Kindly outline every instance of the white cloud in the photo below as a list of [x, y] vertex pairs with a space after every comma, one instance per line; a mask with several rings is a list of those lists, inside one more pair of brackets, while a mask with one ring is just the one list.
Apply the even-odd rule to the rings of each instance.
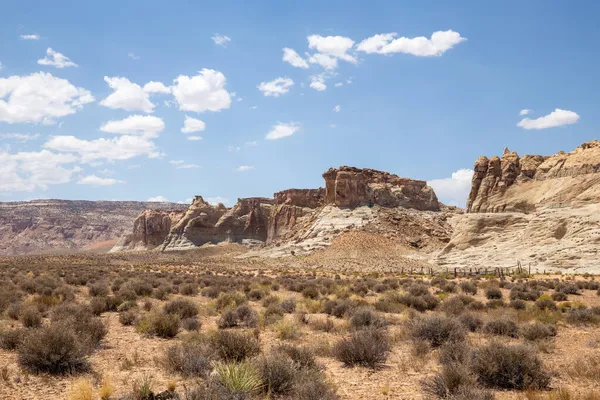
[[361, 41], [357, 46], [357, 50], [370, 54], [371, 53], [384, 54], [403, 53], [418, 56], [439, 56], [456, 45], [467, 40], [458, 33], [451, 30], [446, 31], [437, 31], [433, 33], [430, 39], [422, 36], [413, 38], [402, 37], [396, 38], [398, 34], [394, 32], [392, 33], [378, 34]]
[[289, 92], [289, 89], [294, 83], [292, 79], [286, 77], [286, 78], [279, 77], [269, 82], [262, 82], [256, 87], [266, 96], [278, 97], [281, 95]]
[[573, 124], [579, 120], [580, 116], [576, 113], [572, 111], [556, 108], [554, 111], [547, 115], [535, 119], [525, 118], [518, 122], [517, 126], [527, 130], [535, 129], [536, 130], [556, 127]]
[[358, 60], [351, 55], [347, 53], [354, 46], [354, 41], [348, 37], [338, 36], [329, 36], [325, 37], [318, 35], [312, 35], [307, 37], [310, 49], [315, 49], [320, 53], [331, 56], [337, 59], [341, 59], [348, 62], [354, 63]]
[[248, 110], [254, 110], [258, 109], [258, 106], [252, 106], [248, 108], [250, 109]]
[[228, 198], [225, 198], [220, 196], [217, 196], [213, 197], [209, 197], [205, 199], [208, 203], [215, 206], [221, 203], [225, 205], [229, 204], [230, 202]]
[[343, 86], [343, 82], [338, 82], [333, 86], [338, 87], [339, 87]]
[[283, 138], [291, 136], [297, 132], [300, 128], [300, 124], [296, 122], [289, 123], [280, 123], [272, 127], [272, 130], [267, 133], [264, 139], [270, 140], [274, 140]]
[[184, 126], [181, 130], [181, 132], [186, 133], [191, 133], [195, 132], [204, 131], [206, 127], [206, 124], [202, 121], [198, 119], [193, 118], [186, 115], [185, 117]]
[[341, 107], [340, 105], [336, 105], [333, 109], [334, 113], [335, 111], [336, 113], [341, 111]]
[[334, 129], [338, 126], [335, 124], [330, 124], [329, 127], [333, 129]]
[[203, 139], [201, 136], [188, 136], [187, 139], [191, 141], [199, 141]]
[[25, 35], [20, 35], [20, 38], [23, 40], [39, 40], [40, 38], [40, 36], [36, 34], [23, 34]]
[[195, 164], [189, 164], [184, 162], [186, 161], [182, 160], [172, 160], [168, 162], [173, 165], [178, 169], [187, 169], [200, 168], [200, 166]]
[[241, 150], [242, 149], [238, 146], [234, 146], [230, 145], [228, 147], [228, 151], [231, 152], [237, 152]]
[[89, 91], [73, 85], [67, 80], [58, 78], [49, 73], [40, 72], [25, 76], [11, 76], [7, 78], [0, 78], [0, 121], [11, 123], [39, 123], [50, 124], [55, 123], [55, 119], [73, 114], [85, 105], [95, 100]]
[[148, 113], [153, 113], [155, 105], [149, 100], [149, 93], [145, 91], [140, 85], [134, 83], [123, 77], [109, 77], [105, 76], [104, 80], [114, 91], [106, 98], [100, 102], [101, 105], [113, 109], [123, 109], [129, 111], [142, 111]]
[[253, 166], [249, 166], [243, 165], [236, 168], [236, 171], [241, 172], [247, 172], [255, 169], [255, 167]]
[[226, 46], [230, 41], [231, 43], [231, 38], [227, 36], [223, 35], [216, 34], [211, 37], [211, 38], [215, 44], [221, 46], [226, 47]]
[[4, 69], [3, 68], [3, 65], [1, 61], [0, 63], [0, 70]]
[[46, 57], [37, 61], [39, 65], [49, 66], [53, 66], [60, 69], [67, 67], [78, 67], [78, 65], [71, 61], [69, 58], [62, 54], [53, 50], [52, 48], [48, 48], [46, 52]]
[[322, 75], [317, 75], [309, 77], [311, 80], [310, 87], [318, 91], [322, 91], [326, 90], [327, 86], [324, 82], [324, 76]]
[[307, 61], [302, 58], [296, 51], [290, 48], [283, 48], [283, 55], [282, 60], [290, 64], [295, 67], [299, 68], [303, 68], [305, 69], [309, 67]]
[[258, 142], [256, 141], [249, 141], [244, 144], [247, 146], [253, 147], [258, 145]]
[[166, 86], [162, 83], [160, 82], [150, 81], [144, 85], [143, 90], [148, 93], [159, 93], [166, 94], [171, 93], [171, 88]]
[[131, 115], [122, 120], [112, 120], [107, 122], [99, 128], [103, 132], [121, 134], [126, 134], [141, 135], [150, 138], [155, 138], [164, 130], [165, 125], [162, 119], [154, 116], [136, 115]]
[[113, 185], [118, 183], [122, 183], [124, 182], [113, 178], [102, 178], [95, 175], [89, 175], [84, 177], [83, 177], [77, 181], [77, 184], [80, 184], [94, 186], [108, 186]]
[[230, 108], [231, 102], [230, 94], [225, 90], [226, 78], [221, 72], [210, 69], [202, 69], [198, 75], [192, 77], [181, 75], [175, 79], [175, 83], [172, 89], [173, 94], [179, 106], [180, 110], [197, 112], [212, 111], [217, 111]]
[[66, 154], [56, 154], [46, 150], [38, 152], [23, 152], [12, 154], [0, 151], [0, 191], [10, 192], [17, 191], [31, 191], [37, 189], [47, 189], [49, 185], [60, 184], [67, 183], [71, 181], [73, 174], [78, 172], [82, 169], [76, 166], [69, 168], [65, 167], [66, 164], [72, 164], [77, 161], [76, 157]]
[[317, 64], [327, 70], [332, 70], [338, 68], [338, 63], [337, 58], [327, 54], [322, 54], [319, 53], [309, 56], [308, 61], [312, 64]]
[[142, 136], [123, 135], [121, 136], [109, 139], [102, 138], [91, 140], [80, 139], [73, 136], [56, 136], [52, 137], [44, 144], [44, 148], [65, 153], [71, 153], [77, 155], [82, 163], [92, 163], [104, 160], [110, 161], [121, 160], [125, 160], [144, 155], [150, 158], [157, 158], [163, 155], [157, 151], [156, 146], [148, 137]]
[[522, 109], [521, 111], [520, 109], [519, 115], [522, 116], [528, 115], [532, 110], [528, 109]]
[[149, 202], [168, 202], [168, 200], [166, 197], [162, 196], [158, 195], [160, 196], [157, 196], [151, 197], [146, 200]]
[[0, 133], [0, 140], [12, 140], [20, 142], [25, 142], [29, 141], [34, 140], [40, 137], [40, 134], [33, 134], [13, 133]]
[[443, 204], [465, 207], [467, 198], [470, 191], [472, 178], [474, 171], [470, 169], [460, 169], [457, 171], [452, 173], [451, 178], [436, 179], [427, 182], [434, 190], [438, 198]]
[[141, 58], [134, 53], [133, 52], [129, 52], [127, 56], [133, 60], [138, 60]]

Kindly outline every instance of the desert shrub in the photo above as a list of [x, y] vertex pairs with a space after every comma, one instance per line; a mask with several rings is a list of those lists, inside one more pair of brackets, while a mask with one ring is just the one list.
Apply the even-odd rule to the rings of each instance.
[[495, 309], [504, 307], [505, 305], [504, 301], [501, 299], [491, 299], [493, 300], [488, 300], [486, 304], [485, 303], [486, 308], [491, 309]]
[[257, 355], [260, 351], [260, 342], [258, 338], [250, 333], [246, 332], [229, 331], [223, 330], [225, 331], [218, 331], [212, 336], [211, 341], [219, 357], [224, 360], [229, 361], [241, 361], [249, 357]]
[[89, 304], [91, 310], [94, 315], [99, 315], [107, 311], [106, 297], [92, 297]]
[[313, 400], [317, 399], [322, 400], [337, 400], [338, 397], [333, 386], [327, 382], [321, 372], [314, 370], [305, 370], [299, 372], [296, 377], [293, 390], [293, 400]]
[[262, 305], [265, 307], [267, 307], [273, 304], [279, 304], [282, 302], [281, 301], [278, 296], [272, 295], [270, 295], [263, 298]]
[[460, 342], [447, 342], [441, 346], [440, 346], [438, 355], [441, 364], [445, 365], [466, 363], [471, 353], [471, 349], [467, 341], [462, 341]]
[[292, 340], [297, 339], [300, 335], [298, 328], [295, 324], [286, 320], [282, 319], [275, 324], [275, 332], [278, 339], [283, 340]]
[[284, 316], [284, 312], [278, 304], [272, 304], [264, 310], [263, 315], [265, 324], [270, 324], [275, 322], [282, 318]]
[[265, 393], [279, 395], [284, 395], [290, 393], [293, 388], [294, 379], [297, 371], [291, 359], [285, 354], [277, 351], [273, 351], [268, 354], [260, 356], [254, 363], [256, 369], [263, 383], [262, 389]]
[[237, 292], [223, 292], [218, 295], [216, 302], [216, 307], [219, 312], [227, 308], [234, 308], [241, 305], [247, 302], [246, 296], [241, 293]]
[[302, 290], [302, 294], [305, 298], [314, 299], [318, 298], [320, 294], [318, 288], [314, 285], [308, 285]]
[[130, 326], [136, 323], [137, 314], [133, 311], [129, 310], [119, 313], [119, 321], [122, 325], [126, 326]]
[[355, 329], [372, 328], [381, 328], [386, 326], [387, 322], [373, 311], [367, 308], [362, 308], [355, 310], [350, 319], [350, 324], [351, 328]]
[[409, 324], [409, 335], [413, 341], [426, 340], [432, 347], [437, 347], [447, 342], [459, 342], [465, 340], [466, 336], [466, 332], [461, 323], [455, 319], [441, 315], [434, 315], [436, 314], [412, 320]]
[[541, 340], [556, 336], [557, 332], [557, 329], [555, 325], [547, 324], [537, 322], [524, 326], [521, 330], [521, 334], [526, 340], [533, 341]]
[[555, 291], [551, 296], [552, 300], [557, 301], [567, 301], [568, 299], [568, 295], [565, 293], [559, 291]]
[[253, 365], [247, 362], [235, 363], [237, 362], [229, 362], [225, 363], [218, 363], [215, 367], [221, 383], [229, 393], [234, 395], [233, 399], [243, 398], [251, 393], [258, 391], [262, 387], [263, 383], [258, 372], [256, 370]]
[[599, 321], [599, 317], [591, 309], [581, 308], [571, 309], [567, 312], [566, 318], [567, 322], [573, 324], [597, 324]]
[[12, 329], [10, 330], [4, 330], [0, 331], [0, 348], [4, 350], [15, 350], [22, 341], [26, 333], [26, 329]]
[[169, 314], [162, 312], [151, 312], [143, 315], [137, 322], [136, 327], [138, 331], [144, 334], [164, 338], [171, 338], [177, 335], [180, 325], [180, 319], [178, 315], [174, 314]]
[[259, 301], [263, 299], [266, 295], [265, 291], [261, 289], [255, 288], [249, 291], [246, 295], [247, 299], [251, 301]]
[[130, 398], [133, 400], [150, 400], [154, 399], [154, 394], [152, 389], [153, 381], [151, 376], [145, 374], [140, 378], [135, 380], [132, 385], [132, 390]]
[[402, 302], [401, 296], [394, 292], [389, 292], [383, 296], [378, 299], [374, 306], [377, 311], [388, 313], [400, 313], [404, 310], [406, 306]]
[[66, 329], [72, 329], [77, 335], [82, 344], [91, 350], [97, 346], [107, 333], [107, 329], [100, 319], [94, 316], [89, 307], [79, 305], [72, 303], [64, 303], [55, 307], [50, 317], [52, 324], [64, 327]]
[[120, 312], [128, 311], [137, 307], [137, 303], [134, 301], [124, 301], [118, 306], [117, 311]]
[[460, 322], [468, 331], [473, 332], [479, 331], [483, 326], [483, 320], [478, 316], [472, 313], [464, 313], [458, 317]]
[[503, 298], [503, 296], [502, 292], [499, 287], [492, 286], [485, 289], [485, 295], [488, 300], [498, 300]]
[[391, 289], [389, 285], [383, 283], [379, 283], [374, 286], [374, 288], [373, 288], [376, 293], [383, 293], [390, 290]]
[[553, 311], [557, 309], [557, 307], [553, 300], [545, 295], [544, 295], [537, 300], [536, 299], [535, 306], [542, 310], [551, 310]]
[[326, 318], [319, 318], [311, 319], [309, 322], [312, 329], [315, 330], [329, 333], [334, 331], [335, 329], [335, 325], [333, 321], [330, 317]]
[[198, 307], [191, 301], [187, 299], [180, 298], [171, 301], [166, 304], [163, 309], [165, 313], [170, 314], [174, 314], [178, 316], [182, 319], [190, 318], [195, 317], [198, 313]]
[[386, 362], [388, 354], [390, 350], [389, 340], [385, 331], [378, 329], [363, 329], [353, 333], [350, 337], [341, 339], [333, 348], [332, 352], [337, 360], [342, 362], [347, 366], [353, 366], [360, 365], [375, 369], [380, 367]]
[[549, 385], [550, 376], [533, 348], [525, 345], [512, 345], [493, 342], [474, 351], [471, 361], [471, 368], [479, 383], [490, 388], [511, 389], [523, 390], [528, 389], [544, 389]]
[[137, 296], [151, 296], [153, 291], [153, 287], [149, 282], [140, 280], [136, 280], [132, 282], [130, 282], [130, 288], [134, 291]]
[[428, 379], [423, 380], [421, 384], [423, 391], [434, 398], [445, 399], [455, 399], [454, 395], [458, 393], [465, 387], [471, 387], [476, 384], [476, 380], [472, 373], [468, 370], [467, 366], [457, 363], [452, 363], [448, 364], [444, 364], [440, 372]]
[[179, 288], [179, 293], [186, 296], [194, 296], [198, 294], [198, 285], [193, 283], [188, 283], [181, 285]]
[[170, 371], [181, 375], [185, 377], [191, 377], [200, 376], [207, 377], [212, 369], [211, 363], [215, 355], [208, 344], [195, 341], [184, 341], [184, 342], [173, 345], [168, 348], [165, 355], [164, 362], [165, 367]]
[[181, 324], [184, 330], [189, 331], [196, 331], [200, 330], [201, 326], [201, 323], [199, 319], [195, 318], [186, 318], [181, 321]]
[[[428, 292], [423, 295], [413, 295], [413, 294], [402, 296], [399, 299], [401, 304], [405, 305], [407, 307], [412, 308], [418, 311], [423, 312], [435, 309], [439, 303], [439, 299]], [[422, 285], [417, 285], [418, 287]]]
[[459, 286], [463, 293], [472, 295], [476, 295], [478, 290], [477, 288], [477, 284], [475, 282], [471, 281], [462, 281], [459, 285]]
[[74, 330], [57, 324], [51, 324], [51, 325], [30, 331], [23, 339], [17, 349], [18, 355], [18, 361], [21, 366], [34, 373], [48, 373], [53, 374], [74, 373], [88, 369], [87, 357], [89, 354], [89, 347], [82, 344], [78, 336]]
[[172, 292], [171, 288], [163, 285], [162, 285], [155, 289], [154, 290], [152, 296], [157, 299], [160, 300], [166, 300]]
[[486, 307], [484, 303], [480, 301], [476, 300], [468, 304], [467, 309], [473, 311], [481, 311], [485, 309]]
[[525, 301], [521, 299], [515, 299], [510, 301], [509, 306], [517, 310], [525, 310], [527, 306]]
[[97, 282], [89, 285], [88, 286], [88, 292], [90, 296], [94, 297], [98, 296], [100, 297], [104, 297], [108, 295], [109, 293], [109, 288], [107, 283], [105, 282]]
[[557, 285], [556, 284], [555, 291], [557, 291], [562, 292], [569, 295], [569, 294], [574, 295], [579, 295], [579, 289], [575, 284], [569, 283], [561, 283]]
[[515, 322], [507, 318], [502, 318], [500, 319], [492, 320], [487, 323], [484, 328], [484, 332], [489, 334], [502, 336], [506, 336], [515, 338], [519, 336], [519, 328]]
[[220, 329], [233, 328], [233, 327], [244, 326], [250, 328], [254, 328], [258, 326], [258, 315], [252, 308], [247, 305], [241, 305], [234, 310], [228, 309], [223, 312], [217, 324]]
[[296, 307], [296, 302], [295, 298], [291, 297], [284, 300], [280, 303], [280, 308], [286, 313], [292, 313], [295, 311]]
[[80, 379], [74, 383], [68, 393], [67, 400], [93, 400], [94, 398], [93, 387], [90, 381], [85, 379]]
[[25, 307], [21, 307], [19, 314], [19, 319], [23, 325], [27, 328], [36, 328], [42, 325], [42, 317], [36, 307], [32, 306], [27, 306]]
[[15, 320], [19, 320], [20, 310], [22, 306], [23, 305], [19, 302], [13, 302], [8, 305], [6, 309], [6, 313], [9, 318]]
[[448, 315], [452, 315], [456, 316], [462, 314], [466, 308], [467, 303], [462, 299], [458, 296], [454, 296], [447, 299], [442, 302], [439, 309]]
[[286, 344], [282, 344], [277, 347], [278, 351], [286, 354], [292, 361], [297, 369], [301, 370], [304, 369], [319, 369], [313, 350], [308, 347], [302, 346], [297, 346]]

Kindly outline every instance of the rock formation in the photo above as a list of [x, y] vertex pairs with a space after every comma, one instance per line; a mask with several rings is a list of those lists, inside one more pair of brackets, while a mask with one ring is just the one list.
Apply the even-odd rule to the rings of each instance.
[[436, 262], [445, 265], [478, 267], [516, 266], [517, 260], [538, 270], [572, 268], [582, 272], [596, 267], [600, 240], [600, 142], [595, 140], [583, 144], [568, 154], [562, 151], [552, 156], [526, 155], [520, 157], [506, 148], [502, 157], [479, 157], [475, 164], [471, 190], [467, 204], [467, 214], [454, 217], [452, 221], [454, 232], [450, 242], [436, 258]]
[[117, 243], [111, 250], [111, 252], [134, 250], [151, 250], [162, 244], [171, 230], [172, 226], [178, 223], [185, 214], [185, 210], [168, 211], [170, 210], [144, 210], [134, 221], [133, 233], [122, 236]]
[[363, 205], [377, 205], [385, 207], [398, 207], [411, 208], [419, 210], [439, 211], [439, 204], [433, 189], [424, 181], [401, 178], [395, 175], [380, 171], [369, 169], [360, 169], [352, 167], [343, 166], [337, 169], [331, 168], [323, 174], [326, 184], [325, 203], [341, 207], [357, 207]]
[[182, 204], [123, 201], [81, 201], [59, 200], [34, 200], [25, 202], [10, 202], [0, 203], [0, 255], [35, 254], [53, 252], [106, 251], [112, 247], [123, 234], [131, 230], [132, 221], [145, 209], [163, 209], [184, 210], [188, 206]]

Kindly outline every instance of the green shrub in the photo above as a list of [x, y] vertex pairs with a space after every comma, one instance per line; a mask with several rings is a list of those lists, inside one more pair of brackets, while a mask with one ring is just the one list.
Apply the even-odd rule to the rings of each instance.
[[239, 395], [247, 395], [257, 391], [263, 386], [259, 373], [255, 369], [252, 364], [245, 362], [235, 363], [237, 362], [229, 362], [225, 363], [218, 363], [215, 367], [221, 382], [228, 392], [237, 396], [233, 398], [238, 398]]
[[177, 335], [180, 327], [180, 319], [178, 315], [158, 312], [145, 313], [138, 321], [136, 327], [138, 331], [144, 334], [164, 338], [171, 338]]

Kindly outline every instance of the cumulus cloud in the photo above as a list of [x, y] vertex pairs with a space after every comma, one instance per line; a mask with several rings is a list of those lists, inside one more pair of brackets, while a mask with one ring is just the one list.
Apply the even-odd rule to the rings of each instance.
[[122, 77], [109, 77], [105, 76], [104, 80], [114, 91], [106, 98], [100, 102], [101, 105], [113, 109], [123, 109], [129, 111], [142, 111], [148, 113], [153, 113], [155, 105], [149, 100], [149, 93], [147, 92], [139, 85], [130, 81], [126, 78]]
[[474, 171], [470, 169], [460, 169], [454, 172], [453, 172], [450, 178], [435, 179], [427, 182], [434, 190], [439, 200], [444, 204], [465, 207], [467, 198], [470, 191], [471, 182]]
[[73, 165], [78, 159], [72, 155], [66, 154], [58, 154], [45, 150], [37, 152], [21, 152], [13, 154], [0, 151], [0, 191], [10, 192], [19, 191], [31, 191], [37, 189], [47, 189], [49, 185], [62, 184], [70, 182], [73, 175], [81, 170], [78, 166]]
[[144, 136], [123, 135], [118, 137], [108, 139], [104, 138], [89, 140], [80, 139], [73, 136], [56, 136], [52, 137], [44, 144], [44, 148], [63, 153], [70, 153], [76, 155], [82, 163], [91, 163], [103, 160], [110, 161], [121, 160], [125, 160], [140, 156], [146, 156], [149, 158], [157, 158], [163, 156], [157, 149], [155, 144], [149, 138]]
[[316, 75], [310, 77], [311, 82], [309, 86], [314, 89], [318, 91], [322, 91], [326, 90], [327, 86], [324, 82], [324, 76], [322, 75]]
[[204, 131], [206, 127], [206, 124], [202, 121], [198, 119], [193, 118], [186, 115], [185, 117], [184, 126], [181, 130], [181, 132], [186, 133], [191, 133], [195, 132]]
[[338, 87], [339, 87], [343, 86], [343, 82], [338, 82], [333, 86]]
[[25, 35], [20, 35], [20, 38], [23, 40], [39, 40], [40, 38], [40, 36], [36, 34], [23, 34]]
[[133, 60], [138, 60], [141, 58], [135, 54], [136, 53], [130, 52], [129, 51], [128, 56], [129, 58]]
[[226, 47], [229, 42], [231, 42], [231, 38], [225, 35], [214, 34], [211, 38], [215, 44], [224, 47]]
[[162, 119], [154, 116], [133, 115], [121, 120], [112, 120], [107, 122], [100, 127], [100, 131], [109, 133], [141, 135], [151, 138], [155, 138], [164, 130], [165, 125]]
[[48, 48], [46, 52], [46, 57], [37, 61], [38, 65], [52, 66], [60, 69], [68, 67], [78, 67], [78, 65], [70, 60], [69, 58], [62, 54], [53, 50], [52, 48]]
[[151, 202], [168, 202], [168, 199], [165, 197], [160, 195], [158, 196], [151, 197], [146, 201]]
[[522, 109], [521, 111], [520, 109], [519, 115], [522, 116], [528, 115], [532, 110], [528, 109]]
[[353, 47], [355, 42], [351, 38], [340, 36], [330, 36], [324, 37], [320, 35], [310, 35], [308, 38], [309, 48], [317, 50], [319, 53], [330, 56], [337, 59], [341, 59], [348, 62], [356, 63], [356, 58], [347, 53]]
[[113, 185], [118, 183], [122, 183], [124, 182], [113, 178], [102, 178], [95, 175], [89, 175], [78, 179], [77, 184], [87, 185], [94, 186], [108, 186]]
[[253, 166], [249, 166], [243, 165], [236, 168], [236, 171], [241, 172], [247, 172], [255, 169], [255, 167]]
[[289, 89], [294, 83], [292, 79], [286, 77], [286, 78], [279, 77], [269, 82], [262, 82], [256, 87], [266, 96], [278, 97], [281, 95], [289, 92]]
[[203, 139], [201, 136], [188, 136], [187, 139], [191, 141], [199, 141]]
[[49, 73], [39, 72], [24, 76], [12, 76], [5, 78], [0, 78], [0, 121], [11, 123], [38, 123], [51, 124], [55, 123], [55, 119], [75, 113], [85, 105], [95, 100], [89, 91], [73, 85], [67, 80], [55, 77]]
[[283, 55], [282, 60], [297, 68], [303, 68], [305, 69], [309, 67], [308, 62], [301, 57], [296, 51], [290, 48], [283, 48]]
[[326, 54], [317, 53], [308, 57], [308, 62], [312, 64], [316, 64], [327, 70], [332, 70], [338, 68], [338, 63], [337, 58]]
[[581, 118], [578, 114], [572, 111], [556, 108], [554, 111], [547, 115], [535, 119], [525, 118], [518, 122], [517, 126], [527, 130], [537, 130], [550, 128], [573, 124], [574, 124]]
[[187, 169], [200, 168], [200, 166], [195, 164], [187, 163], [183, 160], [172, 160], [168, 162], [173, 165], [178, 169]]
[[19, 142], [25, 142], [34, 140], [39, 138], [41, 134], [34, 134], [12, 133], [0, 133], [0, 140], [11, 140]]
[[413, 38], [401, 37], [397, 38], [398, 34], [394, 32], [392, 33], [377, 34], [362, 41], [357, 45], [357, 50], [367, 53], [385, 54], [402, 53], [417, 56], [439, 56], [456, 45], [466, 40], [466, 38], [462, 37], [459, 33], [451, 30], [445, 31], [437, 31], [432, 34], [431, 38], [427, 38], [422, 36]]
[[336, 105], [333, 109], [334, 113], [335, 111], [336, 113], [341, 111], [341, 107], [340, 105]]
[[166, 86], [162, 83], [160, 82], [150, 81], [144, 85], [143, 90], [148, 93], [157, 93], [166, 94], [171, 93], [171, 88]]
[[265, 137], [265, 139], [270, 140], [275, 140], [291, 136], [297, 132], [300, 128], [300, 124], [296, 122], [289, 123], [280, 123], [272, 127], [271, 131], [269, 131]]
[[172, 88], [172, 92], [179, 106], [179, 110], [186, 111], [201, 112], [210, 111], [214, 112], [230, 108], [231, 102], [231, 95], [225, 90], [226, 78], [221, 72], [210, 69], [202, 69], [198, 75], [190, 77], [185, 75], [181, 75], [174, 80], [174, 84]]

